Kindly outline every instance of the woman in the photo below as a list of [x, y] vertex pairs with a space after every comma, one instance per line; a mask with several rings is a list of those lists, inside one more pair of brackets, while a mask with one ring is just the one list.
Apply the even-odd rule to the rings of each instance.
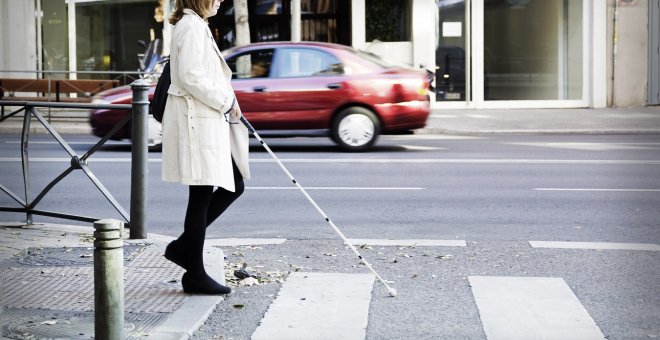
[[189, 196], [183, 232], [178, 239], [170, 243], [166, 248], [165, 257], [186, 270], [181, 281], [185, 292], [195, 294], [229, 294], [231, 289], [217, 282], [206, 273], [203, 262], [203, 249], [206, 227], [219, 217], [231, 203], [241, 195], [244, 189], [243, 179], [249, 179], [248, 153], [249, 145], [247, 128], [240, 122], [241, 112], [230, 83], [231, 73], [209, 30], [207, 19], [217, 13], [221, 0], [176, 0], [176, 9], [169, 20], [173, 26], [170, 61], [171, 81], [163, 119], [162, 177], [164, 181], [177, 182], [189, 186]]

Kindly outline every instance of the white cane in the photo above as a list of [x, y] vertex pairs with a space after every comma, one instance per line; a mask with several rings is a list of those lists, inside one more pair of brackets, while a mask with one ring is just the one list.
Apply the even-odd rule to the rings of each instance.
[[300, 190], [307, 199], [316, 209], [320, 213], [324, 219], [342, 239], [345, 244], [354, 252], [361, 261], [377, 278], [387, 289], [390, 296], [395, 297], [396, 295], [396, 290], [388, 285], [383, 279], [364, 258], [330, 219], [292, 175], [288, 170], [268, 146], [261, 138], [249, 122], [243, 115], [240, 119], [242, 122], [276, 162], [289, 178]]

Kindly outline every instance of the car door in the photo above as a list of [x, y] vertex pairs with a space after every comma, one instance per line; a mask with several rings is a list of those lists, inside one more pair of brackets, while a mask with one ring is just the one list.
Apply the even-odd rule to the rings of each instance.
[[257, 128], [262, 128], [263, 120], [268, 121], [269, 102], [272, 100], [272, 93], [265, 91], [269, 86], [272, 63], [274, 55], [274, 49], [270, 48], [252, 50], [232, 56], [226, 59], [228, 65], [232, 71], [232, 86], [236, 95], [239, 104], [246, 118]]
[[273, 129], [326, 129], [330, 127], [332, 114], [336, 108], [347, 100], [349, 91], [342, 62], [336, 57], [330, 53], [320, 49], [309, 47], [281, 47], [276, 50], [269, 86], [264, 90], [270, 93], [268, 105], [269, 109], [269, 127]]

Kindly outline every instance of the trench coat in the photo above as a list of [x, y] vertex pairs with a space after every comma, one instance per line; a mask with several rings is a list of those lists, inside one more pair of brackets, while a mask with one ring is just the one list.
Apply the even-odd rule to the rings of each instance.
[[229, 191], [235, 192], [232, 165], [232, 157], [244, 179], [249, 179], [249, 145], [248, 130], [240, 121], [240, 109], [236, 112], [231, 110], [236, 101], [235, 95], [230, 83], [232, 74], [213, 39], [207, 23], [192, 10], [184, 8], [184, 17], [173, 27], [170, 59], [171, 81], [163, 117], [162, 141], [162, 180], [170, 182], [176, 182], [187, 185], [207, 185], [221, 187]]

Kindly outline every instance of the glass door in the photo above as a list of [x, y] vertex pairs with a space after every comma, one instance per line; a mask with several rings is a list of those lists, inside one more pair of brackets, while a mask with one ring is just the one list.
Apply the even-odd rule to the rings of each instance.
[[589, 2], [582, 0], [436, 0], [436, 35], [435, 100], [434, 107], [438, 108], [569, 107], [579, 107], [588, 105], [588, 68], [585, 67], [589, 52], [584, 38], [589, 26], [585, 9]]
[[467, 14], [465, 0], [436, 0], [437, 11], [436, 16], [438, 25], [435, 52], [436, 63], [435, 72], [435, 95], [436, 101], [449, 102], [465, 102], [468, 98], [469, 82], [468, 69], [469, 51], [468, 26], [470, 22], [466, 20]]
[[582, 36], [582, 0], [491, 0], [484, 2], [484, 42], [483, 46], [484, 58], [484, 101], [514, 100], [566, 100], [582, 98]]

